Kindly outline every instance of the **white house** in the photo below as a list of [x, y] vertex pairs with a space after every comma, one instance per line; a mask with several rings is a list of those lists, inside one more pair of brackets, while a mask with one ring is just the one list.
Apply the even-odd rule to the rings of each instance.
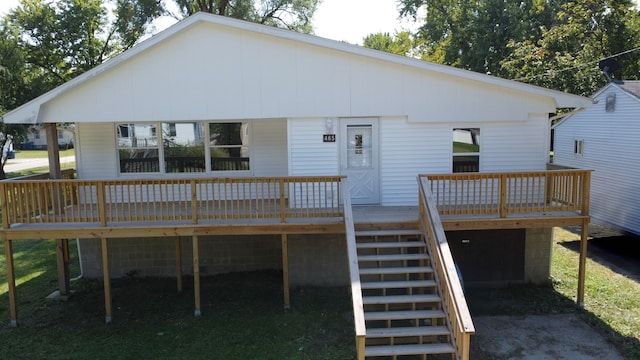
[[638, 179], [640, 175], [640, 143], [638, 139], [640, 135], [640, 81], [610, 82], [592, 97], [599, 102], [585, 111], [568, 116], [554, 126], [554, 163], [571, 167], [593, 169], [591, 188], [591, 214], [594, 219], [640, 235], [640, 183]]
[[[42, 127], [36, 126], [27, 134], [27, 139], [24, 143], [20, 144], [20, 148], [26, 150], [42, 150], [47, 149], [46, 130]], [[73, 148], [74, 144], [74, 133], [72, 128], [58, 128], [57, 133], [59, 148]]]
[[[184, 20], [118, 56], [3, 116], [3, 122], [24, 124], [75, 123], [77, 176], [81, 179], [160, 179], [168, 176], [201, 177], [348, 175], [354, 205], [414, 206], [418, 203], [416, 176], [422, 173], [450, 173], [454, 171], [520, 171], [545, 170], [548, 159], [550, 123], [548, 114], [560, 108], [584, 108], [593, 103], [587, 98], [312, 36], [223, 17], [200, 13]], [[143, 274], [172, 275], [173, 263], [167, 258], [166, 266], [137, 255], [138, 242], [114, 240], [111, 246], [129, 254], [111, 262], [113, 275], [122, 275], [135, 268]], [[278, 250], [253, 251], [246, 259], [262, 256], [261, 260], [246, 260], [241, 264], [226, 264], [225, 270], [248, 270], [280, 265]], [[100, 275], [98, 240], [81, 241], [84, 274]], [[323, 257], [317, 252], [299, 261], [324, 262], [328, 272], [344, 269], [342, 248]], [[330, 277], [310, 276], [308, 282], [331, 282]], [[212, 260], [211, 272], [222, 271], [223, 266]], [[268, 242], [260, 241], [252, 245], [268, 249]]]

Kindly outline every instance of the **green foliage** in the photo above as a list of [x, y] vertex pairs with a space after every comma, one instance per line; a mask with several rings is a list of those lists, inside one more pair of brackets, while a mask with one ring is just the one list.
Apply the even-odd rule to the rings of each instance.
[[[28, 72], [33, 81], [41, 83], [40, 93], [59, 85], [88, 70], [132, 46], [144, 35], [151, 21], [162, 13], [163, 9], [160, 0], [118, 0], [114, 5], [112, 1], [98, 0], [22, 0], [21, 5], [14, 9], [7, 15], [4, 27], [10, 30], [10, 40], [16, 44], [24, 57]], [[109, 16], [109, 6], [115, 6], [113, 20]]]
[[207, 1], [191, 0], [174, 0], [180, 11], [182, 16], [190, 16], [200, 11], [249, 21], [271, 26], [280, 27], [304, 33], [312, 33], [312, 27], [310, 21], [315, 11], [320, 0], [263, 0], [259, 1], [251, 0], [211, 0]]
[[[608, 81], [598, 67], [599, 60], [636, 48], [640, 43], [638, 23], [638, 12], [630, 0], [601, 0], [599, 1], [586, 1], [566, 2], [557, 13], [552, 27], [543, 29], [543, 33], [540, 39], [509, 43], [514, 52], [503, 60], [502, 67], [511, 77], [542, 86], [584, 95], [591, 95]], [[634, 79], [638, 78], [639, 55], [634, 52], [616, 57], [622, 66], [621, 70], [612, 76], [622, 79]]]
[[[400, 0], [400, 15], [417, 18], [425, 14], [418, 35], [424, 42], [419, 49], [423, 59], [475, 71], [528, 82], [546, 87], [589, 96], [608, 81], [597, 66], [599, 60], [634, 49], [640, 45], [640, 18], [632, 0], [587, 0], [583, 1], [565, 0], [541, 0], [517, 2], [506, 0], [485, 0], [472, 2], [460, 0]], [[613, 77], [622, 79], [638, 79], [640, 57], [634, 51], [617, 57], [623, 69]]]
[[370, 34], [364, 38], [363, 45], [365, 47], [405, 56], [411, 56], [413, 49], [417, 46], [411, 33], [407, 31], [404, 31], [397, 33], [393, 36], [388, 33], [382, 33]]

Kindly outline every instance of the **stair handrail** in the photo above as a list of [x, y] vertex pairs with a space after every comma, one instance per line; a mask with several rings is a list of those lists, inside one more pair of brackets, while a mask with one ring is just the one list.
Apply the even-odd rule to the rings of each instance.
[[355, 337], [357, 360], [364, 360], [365, 356], [365, 349], [366, 329], [364, 315], [364, 309], [357, 253], [355, 231], [351, 201], [348, 183], [346, 178], [340, 179], [340, 190], [342, 197], [348, 258], [354, 319]]
[[440, 218], [428, 185], [428, 178], [418, 176], [419, 192], [420, 220], [422, 229], [425, 234], [425, 241], [430, 253], [437, 281], [440, 287], [445, 312], [453, 333], [453, 340], [458, 359], [468, 360], [470, 349], [470, 335], [474, 334], [475, 330], [455, 263], [452, 256]]

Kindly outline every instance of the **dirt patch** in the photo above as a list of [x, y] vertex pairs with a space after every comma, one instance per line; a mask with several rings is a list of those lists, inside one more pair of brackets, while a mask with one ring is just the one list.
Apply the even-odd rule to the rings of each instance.
[[472, 336], [471, 351], [471, 359], [529, 359], [533, 360], [556, 359], [599, 359], [620, 360], [624, 359], [615, 347], [604, 340], [596, 331], [586, 324], [576, 314], [558, 314], [556, 315], [498, 316], [482, 316], [474, 317], [474, 324], [476, 328], [476, 335]]

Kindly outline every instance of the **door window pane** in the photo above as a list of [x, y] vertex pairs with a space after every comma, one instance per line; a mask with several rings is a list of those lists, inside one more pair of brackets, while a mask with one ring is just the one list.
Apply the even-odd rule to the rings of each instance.
[[361, 125], [347, 125], [347, 168], [372, 168], [373, 163], [372, 142], [372, 129], [370, 125], [363, 126]]

